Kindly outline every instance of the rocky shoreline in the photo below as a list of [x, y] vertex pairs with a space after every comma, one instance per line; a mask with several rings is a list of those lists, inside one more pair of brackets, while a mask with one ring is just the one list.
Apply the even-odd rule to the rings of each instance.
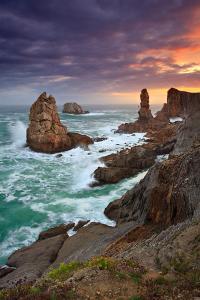
[[[58, 268], [61, 263], [74, 261], [83, 262], [94, 256], [104, 255], [108, 257], [120, 259], [132, 259], [147, 268], [155, 270], [166, 270], [173, 273], [175, 269], [174, 262], [182, 257], [187, 263], [189, 269], [200, 271], [200, 262], [199, 258], [200, 248], [200, 167], [200, 93], [191, 93], [170, 89], [168, 93], [167, 102], [156, 116], [152, 116], [150, 109], [148, 92], [145, 88], [141, 93], [141, 104], [138, 120], [134, 123], [120, 125], [117, 131], [121, 133], [147, 132], [148, 141], [144, 145], [136, 146], [102, 158], [106, 167], [98, 168], [95, 172], [95, 178], [101, 183], [114, 183], [126, 177], [133, 176], [142, 170], [150, 168], [144, 178], [121, 198], [111, 202], [105, 210], [105, 215], [116, 222], [116, 226], [112, 227], [98, 223], [82, 223], [84, 227], [79, 228], [76, 234], [69, 237], [67, 231], [76, 224], [68, 224], [57, 227], [40, 234], [39, 240], [29, 246], [18, 250], [9, 257], [7, 264], [12, 270], [7, 274], [0, 273], [0, 288], [9, 288], [28, 283], [32, 283], [45, 274], [52, 268]], [[170, 124], [170, 117], [182, 116], [183, 121], [174, 124]], [[162, 161], [156, 161], [156, 157], [161, 154], [168, 154], [169, 158]]]

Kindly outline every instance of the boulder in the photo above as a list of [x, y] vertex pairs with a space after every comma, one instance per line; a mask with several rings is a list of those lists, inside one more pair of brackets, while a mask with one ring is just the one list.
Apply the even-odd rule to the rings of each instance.
[[84, 111], [82, 107], [78, 104], [74, 102], [72, 103], [65, 103], [63, 109], [63, 113], [74, 114], [85, 114], [90, 112], [88, 111]]
[[70, 137], [72, 146], [74, 148], [79, 146], [85, 148], [89, 147], [87, 146], [94, 143], [93, 139], [86, 135], [81, 135], [83, 134], [69, 132], [68, 135]]
[[50, 153], [54, 153], [63, 151], [71, 149], [72, 145], [71, 140], [67, 133], [67, 128], [61, 124], [57, 111], [55, 99], [50, 95], [48, 98], [46, 93], [44, 91], [39, 97], [33, 104], [30, 109], [29, 122], [30, 120], [29, 126], [27, 130], [27, 145], [33, 150], [39, 152]]
[[66, 236], [68, 236], [67, 233], [68, 230], [72, 229], [75, 225], [75, 223], [70, 223], [66, 224], [62, 224], [52, 228], [46, 229], [48, 230], [42, 231], [39, 235], [38, 240], [42, 240], [62, 234], [66, 234]]
[[0, 288], [11, 288], [16, 286], [20, 284], [25, 284], [33, 282], [37, 279], [42, 276], [42, 275], [49, 266], [55, 261], [59, 251], [61, 248], [64, 242], [67, 238], [67, 234], [61, 234], [56, 236], [42, 240], [36, 242], [29, 246], [16, 251], [8, 258], [7, 264], [11, 267], [17, 268], [15, 270], [0, 279]]
[[[148, 168], [154, 164], [156, 157], [156, 145], [150, 144], [145, 144], [141, 146], [136, 146], [129, 149], [125, 149], [116, 154], [112, 154], [101, 158], [101, 161], [107, 166], [103, 167], [99, 167], [95, 170], [94, 174], [94, 178], [101, 184], [110, 183], [116, 183], [125, 178], [133, 176], [137, 174], [141, 171]], [[93, 183], [95, 184], [91, 186], [96, 186], [98, 183]]]
[[127, 178], [136, 175], [138, 172], [138, 170], [129, 168], [111, 167], [99, 167], [95, 170], [94, 175], [94, 177], [98, 182], [99, 183], [95, 182], [92, 184], [91, 183], [91, 187], [96, 186], [103, 184], [111, 184], [116, 183], [125, 178]]

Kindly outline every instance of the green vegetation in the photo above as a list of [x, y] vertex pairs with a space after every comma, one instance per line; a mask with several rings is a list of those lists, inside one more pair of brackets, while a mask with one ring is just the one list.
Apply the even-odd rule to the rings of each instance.
[[57, 269], [53, 269], [48, 273], [47, 277], [51, 279], [62, 281], [65, 280], [70, 277], [71, 273], [79, 269], [84, 267], [84, 264], [77, 262], [71, 262], [67, 264], [63, 263], [61, 263], [59, 267]]
[[141, 274], [132, 272], [130, 273], [129, 274], [129, 275], [135, 284], [139, 284], [141, 282], [142, 276]]
[[155, 279], [155, 284], [159, 285], [163, 285], [168, 283], [167, 279], [162, 276], [159, 276], [159, 277]]
[[143, 300], [143, 297], [139, 296], [133, 296], [128, 299], [130, 300]]
[[109, 257], [95, 257], [88, 261], [88, 263], [86, 263], [86, 266], [91, 267], [97, 267], [101, 270], [110, 270], [110, 271], [114, 269], [116, 263], [114, 262], [116, 261]]

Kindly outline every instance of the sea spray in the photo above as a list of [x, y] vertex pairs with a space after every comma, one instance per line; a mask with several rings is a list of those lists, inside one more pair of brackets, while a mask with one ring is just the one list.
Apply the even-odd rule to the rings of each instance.
[[10, 125], [10, 128], [11, 138], [13, 142], [13, 144], [17, 146], [18, 147], [23, 147], [26, 143], [26, 128], [25, 124], [21, 121], [17, 120], [15, 124]]

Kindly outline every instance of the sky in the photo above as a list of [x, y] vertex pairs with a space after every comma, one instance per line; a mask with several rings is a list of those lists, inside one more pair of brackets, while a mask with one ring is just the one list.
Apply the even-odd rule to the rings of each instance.
[[200, 0], [80, 0], [0, 0], [0, 104], [31, 104], [44, 91], [54, 95], [58, 104], [70, 101], [75, 101], [85, 104], [129, 104], [138, 102], [140, 90], [144, 88], [148, 88], [151, 103], [162, 103], [166, 101], [167, 90], [172, 87], [195, 92], [200, 91]]

